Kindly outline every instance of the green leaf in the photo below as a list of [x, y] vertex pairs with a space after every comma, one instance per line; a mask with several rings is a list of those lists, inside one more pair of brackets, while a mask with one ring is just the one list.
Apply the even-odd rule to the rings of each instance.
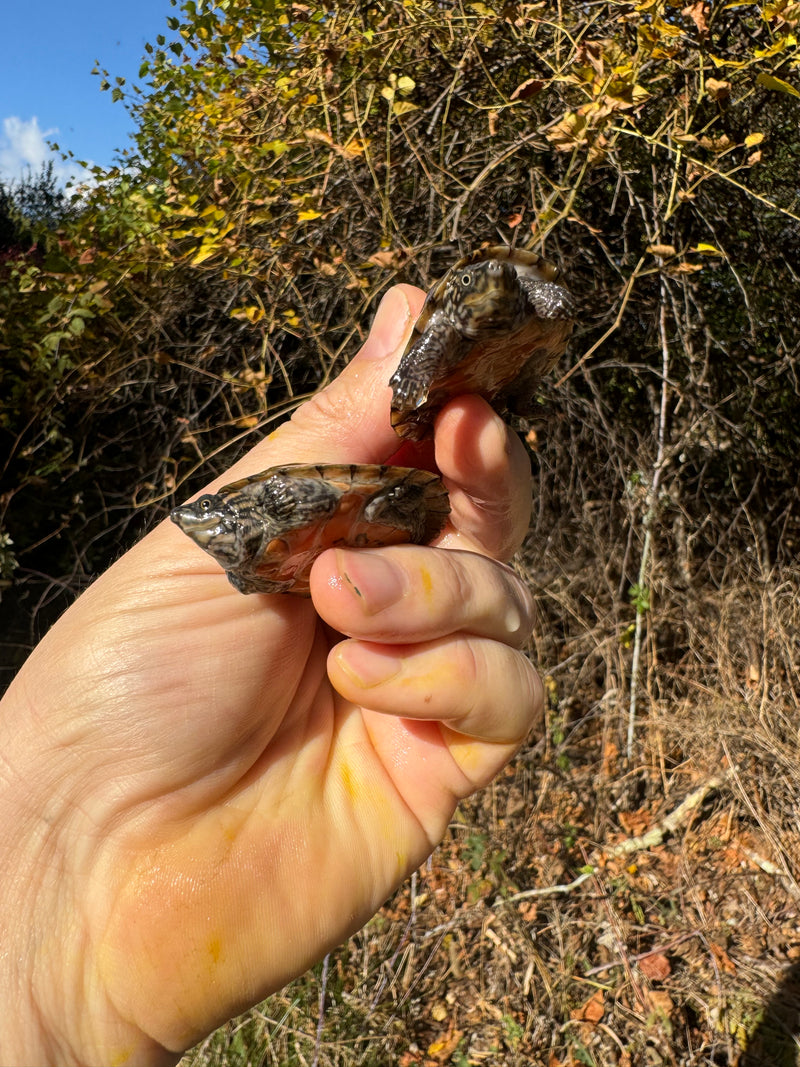
[[643, 614], [650, 610], [651, 605], [650, 600], [650, 592], [649, 588], [639, 583], [630, 586], [628, 593], [631, 601], [636, 610], [637, 614]]

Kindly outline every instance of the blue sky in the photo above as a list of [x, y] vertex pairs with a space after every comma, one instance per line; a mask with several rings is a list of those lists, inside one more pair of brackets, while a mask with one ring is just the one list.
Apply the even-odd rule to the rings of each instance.
[[48, 152], [46, 139], [74, 152], [75, 158], [106, 166], [113, 162], [115, 150], [129, 146], [133, 126], [123, 102], [112, 103], [110, 91], [100, 92], [100, 78], [90, 73], [96, 62], [111, 75], [136, 81], [146, 42], [154, 43], [158, 33], [174, 38], [166, 25], [167, 17], [180, 15], [179, 9], [162, 0], [0, 0], [3, 46], [0, 64], [0, 182], [19, 178], [28, 166], [37, 171], [42, 161], [51, 157], [62, 181], [77, 170], [74, 164], [62, 163], [58, 154]]

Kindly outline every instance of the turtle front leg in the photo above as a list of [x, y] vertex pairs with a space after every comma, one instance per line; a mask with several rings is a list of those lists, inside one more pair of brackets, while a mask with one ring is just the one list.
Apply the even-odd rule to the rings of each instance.
[[430, 324], [423, 334], [409, 345], [389, 383], [393, 391], [391, 410], [391, 421], [399, 436], [419, 441], [430, 431], [434, 418], [444, 401], [428, 404], [429, 394], [434, 381], [441, 380], [448, 370], [458, 364], [470, 343], [449, 323], [440, 321], [432, 329]]
[[363, 509], [363, 517], [369, 523], [389, 526], [408, 534], [408, 540], [417, 544], [426, 544], [439, 534], [450, 512], [449, 498], [446, 488], [438, 477], [430, 475], [426, 482], [421, 482], [417, 470], [409, 469], [405, 480], [378, 490], [372, 494]]

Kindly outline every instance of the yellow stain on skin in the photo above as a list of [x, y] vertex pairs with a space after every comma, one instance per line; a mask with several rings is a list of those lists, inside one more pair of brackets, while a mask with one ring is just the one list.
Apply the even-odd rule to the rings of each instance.
[[[448, 730], [450, 737], [445, 739], [449, 750], [454, 761], [461, 770], [468, 774], [475, 771], [481, 765], [485, 750], [485, 744], [482, 742], [464, 738], [464, 735]], [[443, 735], [447, 728], [443, 726]]]
[[134, 1047], [130, 1046], [116, 1051], [110, 1056], [109, 1061], [110, 1067], [122, 1067], [130, 1061], [134, 1051]]
[[420, 571], [420, 578], [422, 586], [422, 590], [426, 600], [430, 601], [433, 594], [433, 581], [431, 573], [428, 569], [423, 567]]
[[[339, 768], [338, 777], [350, 807], [360, 820], [366, 819], [372, 833], [387, 843], [396, 843], [398, 839], [395, 809], [388, 795], [386, 786], [379, 779], [373, 782], [371, 778], [360, 777], [351, 764], [342, 761]], [[396, 844], [394, 849], [401, 878], [405, 874], [408, 856], [397, 851]]]
[[353, 801], [357, 800], [358, 791], [353, 773], [348, 763], [342, 762], [340, 770], [340, 776], [342, 785], [350, 800]]
[[430, 703], [434, 693], [448, 692], [455, 686], [459, 685], [462, 679], [457, 668], [453, 663], [446, 661], [436, 661], [427, 672], [416, 670], [412, 671], [406, 668], [400, 672], [400, 676], [396, 678], [396, 683], [416, 695], [416, 699], [426, 704]]
[[208, 951], [212, 960], [215, 964], [219, 963], [222, 953], [222, 944], [220, 936], [213, 936], [208, 943]]
[[227, 842], [232, 844], [238, 837], [241, 829], [242, 823], [240, 819], [237, 823], [233, 824], [233, 823], [223, 826], [222, 831], [223, 837]]

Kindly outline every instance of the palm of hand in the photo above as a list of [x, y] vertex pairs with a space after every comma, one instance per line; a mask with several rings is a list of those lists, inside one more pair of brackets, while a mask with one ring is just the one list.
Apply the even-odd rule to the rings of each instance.
[[[237, 595], [214, 563], [165, 522], [94, 583], [41, 644], [16, 682], [22, 706], [36, 708], [28, 728], [46, 729], [56, 751], [80, 762], [81, 773], [41, 780], [56, 824], [79, 829], [82, 851], [69, 857], [86, 929], [61, 945], [62, 967], [81, 976], [75, 1014], [94, 1018], [93, 1055], [104, 1062], [156, 1062], [166, 1049], [180, 1051], [225, 1019], [291, 979], [366, 921], [399, 882], [421, 862], [444, 831], [457, 800], [494, 776], [524, 737], [538, 703], [537, 679], [512, 647], [525, 640], [527, 608], [496, 565], [482, 558], [407, 546], [375, 553], [406, 564], [406, 589], [397, 600], [380, 599], [365, 556], [324, 554], [312, 572], [312, 600]], [[397, 446], [388, 418], [387, 382], [401, 339], [397, 296], [392, 307], [385, 305], [362, 355], [329, 390], [227, 472], [226, 481], [284, 462], [382, 462]], [[450, 485], [454, 519], [439, 544], [503, 558], [513, 553], [528, 522], [527, 461], [490, 428], [495, 417], [474, 400], [453, 416], [451, 433], [437, 431], [436, 461]], [[494, 685], [503, 716], [461, 693], [465, 662], [483, 684], [481, 670], [502, 674], [509, 693]], [[54, 663], [59, 684], [50, 695], [37, 690], [37, 664], [52, 674]], [[373, 652], [371, 675], [352, 670], [358, 645]], [[401, 666], [379, 677], [401, 648]], [[347, 568], [363, 570], [358, 582], [349, 582]], [[72, 789], [51, 793], [59, 777]]]

